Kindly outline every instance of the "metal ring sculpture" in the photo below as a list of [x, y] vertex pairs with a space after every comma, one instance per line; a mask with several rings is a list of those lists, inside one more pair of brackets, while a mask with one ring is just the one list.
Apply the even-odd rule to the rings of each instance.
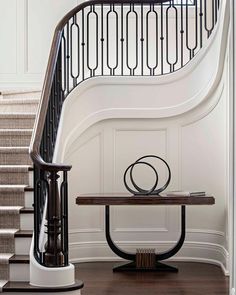
[[[128, 167], [125, 171], [124, 176], [124, 184], [127, 190], [133, 194], [136, 195], [157, 195], [159, 194], [166, 189], [170, 182], [171, 178], [171, 173], [170, 168], [166, 161], [160, 157], [158, 156], [152, 155], [148, 155], [140, 158], [130, 165]], [[156, 179], [154, 185], [148, 190], [146, 190], [138, 186], [135, 182], [133, 176], [133, 170], [135, 166], [141, 164], [146, 165], [149, 167], [154, 171]], [[168, 177], [166, 182], [161, 188], [157, 189], [158, 181], [159, 179], [158, 174], [155, 168], [149, 163], [142, 160], [147, 158], [155, 158], [160, 160], [166, 165], [168, 172]], [[132, 184], [136, 190], [132, 189], [127, 183], [127, 175], [128, 171], [130, 175], [130, 180]]]

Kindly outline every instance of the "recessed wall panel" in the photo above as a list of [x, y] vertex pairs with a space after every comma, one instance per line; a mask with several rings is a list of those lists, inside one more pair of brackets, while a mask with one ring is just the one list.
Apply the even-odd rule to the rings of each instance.
[[189, 191], [204, 191], [211, 195], [215, 196], [216, 200], [216, 204], [212, 206], [194, 206], [188, 208], [188, 216], [199, 216], [199, 218], [188, 218], [188, 226], [191, 228], [197, 228], [208, 229], [209, 227], [224, 231], [226, 216], [226, 211], [221, 209], [225, 207], [227, 195], [227, 131], [226, 120], [225, 101], [223, 98], [211, 113], [195, 122], [186, 126], [182, 127], [181, 147], [181, 168], [180, 170], [182, 182], [182, 189]]
[[69, 150], [66, 159], [66, 164], [73, 164], [73, 167], [69, 174], [69, 224], [70, 232], [72, 232], [72, 236], [79, 233], [78, 238], [80, 238], [82, 233], [92, 233], [101, 231], [102, 223], [101, 208], [97, 206], [79, 206], [75, 203], [77, 195], [85, 193], [100, 192], [101, 188], [101, 159], [100, 155], [101, 151], [101, 142], [100, 135], [96, 135], [83, 142], [77, 141], [73, 147]]
[[[114, 191], [121, 192], [127, 192], [123, 183], [123, 175], [126, 168], [137, 159], [145, 155], [157, 155], [167, 160], [167, 130], [140, 130], [116, 130], [114, 134]], [[143, 206], [131, 207], [120, 207], [116, 206], [113, 211], [113, 224], [115, 232], [130, 232], [130, 234], [138, 232], [167, 231], [167, 223], [166, 208], [164, 207]], [[155, 178], [152, 170], [144, 165], [139, 165], [134, 170], [134, 177], [136, 182], [142, 187], [148, 189], [153, 185]], [[146, 160], [151, 164], [156, 167], [160, 176], [160, 185], [163, 184], [166, 178], [166, 172], [165, 167], [155, 160]]]
[[65, 0], [44, 0], [40, 1], [34, 0], [28, 0], [27, 3], [27, 12], [26, 19], [27, 17], [26, 48], [26, 57], [28, 56], [26, 63], [26, 72], [31, 73], [44, 73], [47, 63], [50, 48], [54, 31], [57, 24], [62, 17], [71, 9], [78, 3], [74, 0], [63, 1]]
[[0, 42], [1, 46], [0, 63], [0, 73], [9, 74], [16, 73], [17, 69], [17, 0], [9, 0], [7, 1], [0, 1], [0, 17], [1, 21], [0, 32]]

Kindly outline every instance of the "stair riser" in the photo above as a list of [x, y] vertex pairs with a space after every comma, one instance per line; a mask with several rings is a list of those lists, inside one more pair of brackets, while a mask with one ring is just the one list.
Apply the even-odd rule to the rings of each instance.
[[25, 191], [27, 192], [15, 193], [8, 192], [6, 193], [0, 193], [0, 206], [23, 206], [28, 208], [32, 207], [33, 201], [33, 192]]
[[24, 192], [20, 193], [1, 192], [0, 195], [0, 206], [25, 206]]
[[16, 212], [12, 212], [8, 211], [10, 212], [1, 212], [0, 217], [0, 228], [9, 229], [16, 228], [17, 230], [20, 226], [20, 214], [19, 214]]
[[1, 135], [0, 138], [0, 146], [3, 147], [14, 147], [29, 146], [31, 138], [31, 134], [27, 135], [23, 135], [19, 134], [20, 135]]
[[29, 281], [29, 264], [19, 263], [15, 263], [17, 264], [9, 264], [9, 280], [12, 281]]
[[3, 129], [31, 129], [33, 128], [35, 119], [33, 118], [21, 118], [17, 119], [7, 118], [0, 118], [0, 128]]
[[23, 184], [28, 185], [29, 183], [29, 177], [28, 173], [19, 173], [21, 172], [15, 173], [1, 173], [0, 171], [0, 184]]
[[34, 198], [33, 196], [33, 192], [26, 191], [25, 194], [25, 207], [30, 208], [31, 208], [34, 202], [33, 198]]
[[22, 103], [18, 103], [14, 104], [13, 103], [9, 104], [0, 104], [0, 113], [37, 113], [38, 103], [26, 103], [20, 104]]
[[28, 152], [22, 153], [6, 153], [3, 151], [1, 152], [0, 153], [0, 165], [32, 165], [32, 162], [29, 156]]
[[26, 192], [14, 193], [9, 192], [5, 193], [0, 193], [0, 206], [22, 206], [24, 207], [31, 208], [33, 203], [33, 192]]
[[29, 255], [30, 247], [32, 241], [32, 237], [19, 237], [15, 238], [15, 254], [18, 255]]
[[17, 214], [12, 214], [11, 216], [7, 214], [7, 215], [4, 214], [0, 215], [0, 224], [1, 228], [9, 229], [14, 228], [20, 229], [23, 230], [33, 230], [33, 214], [29, 213], [21, 213]]
[[20, 229], [23, 230], [33, 230], [33, 223], [34, 225], [33, 218], [33, 214], [28, 214], [30, 213], [25, 214], [21, 213], [20, 216]]

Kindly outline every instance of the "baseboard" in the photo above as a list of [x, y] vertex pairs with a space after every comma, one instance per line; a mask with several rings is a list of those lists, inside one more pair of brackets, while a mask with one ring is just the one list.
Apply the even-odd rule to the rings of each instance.
[[[229, 254], [227, 250], [222, 246], [217, 244], [210, 243], [190, 242], [185, 242], [182, 248], [175, 256], [170, 259], [170, 261], [175, 261], [196, 262], [207, 263], [216, 265], [220, 266], [225, 276], [229, 276]], [[121, 259], [114, 254], [109, 248], [105, 241], [94, 241], [90, 242], [79, 242], [70, 244], [70, 261], [73, 263], [85, 262], [106, 261], [120, 261]], [[172, 247], [174, 243], [172, 242], [152, 242], [154, 241], [140, 242], [127, 241], [123, 242], [117, 242], [118, 246], [123, 249], [132, 252], [134, 252], [136, 248], [155, 248], [161, 252], [166, 250]]]

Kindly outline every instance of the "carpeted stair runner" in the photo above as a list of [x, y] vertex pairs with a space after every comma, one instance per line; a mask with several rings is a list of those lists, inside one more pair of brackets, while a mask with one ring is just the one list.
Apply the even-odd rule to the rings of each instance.
[[15, 253], [15, 245], [14, 236], [17, 231], [17, 229], [0, 229], [0, 253]]
[[29, 183], [29, 171], [31, 167], [32, 166], [22, 165], [18, 165], [20, 166], [14, 165], [0, 165], [0, 184], [23, 184], [28, 185]]
[[26, 185], [0, 185], [0, 206], [24, 206], [25, 202], [25, 191]]
[[20, 227], [20, 209], [23, 207], [17, 206], [0, 206], [0, 228], [3, 229], [19, 229]]
[[0, 128], [3, 129], [29, 129], [33, 128], [33, 126], [35, 118], [35, 114], [28, 113], [24, 113], [20, 114], [21, 113], [9, 114], [0, 113]]
[[0, 146], [3, 147], [8, 147], [25, 146], [29, 146], [32, 132], [32, 129], [0, 129]]
[[32, 162], [29, 156], [29, 148], [27, 147], [0, 147], [0, 165], [24, 165], [28, 164], [28, 165], [32, 164]]
[[15, 100], [14, 96], [0, 99], [0, 289], [9, 279], [9, 274], [10, 270], [9, 263], [9, 259], [15, 254], [16, 234], [21, 228], [20, 210], [25, 207], [25, 197], [26, 191], [32, 183], [30, 176], [32, 168], [32, 163], [29, 156], [29, 146], [35, 118], [35, 114], [38, 104], [38, 98], [22, 97], [17, 97]]
[[0, 253], [0, 276], [1, 280], [8, 280], [9, 278], [9, 259], [14, 255], [11, 253]]

